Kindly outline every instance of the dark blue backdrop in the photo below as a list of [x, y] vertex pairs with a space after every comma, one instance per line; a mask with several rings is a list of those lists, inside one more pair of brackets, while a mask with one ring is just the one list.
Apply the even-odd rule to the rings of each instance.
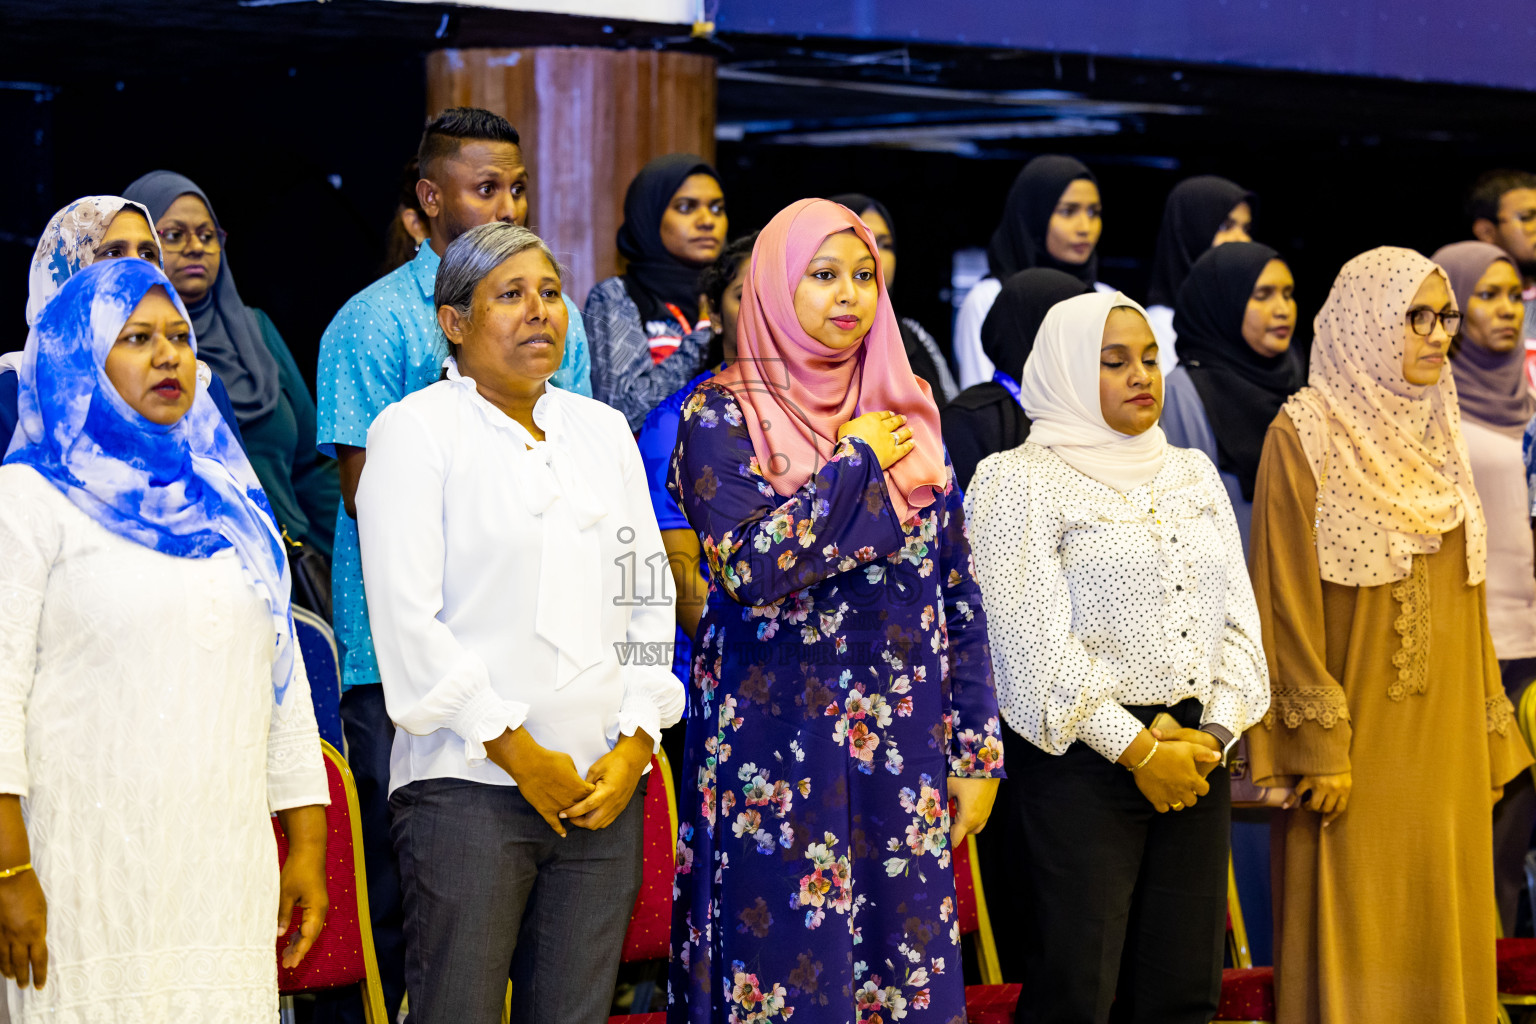
[[1227, 63], [1258, 67], [1536, 90], [1536, 6], [1526, 0], [1474, 0], [1465, 4], [1438, 0], [961, 0], [940, 4], [925, 0], [721, 0], [716, 22], [720, 31], [971, 44], [1204, 63]]

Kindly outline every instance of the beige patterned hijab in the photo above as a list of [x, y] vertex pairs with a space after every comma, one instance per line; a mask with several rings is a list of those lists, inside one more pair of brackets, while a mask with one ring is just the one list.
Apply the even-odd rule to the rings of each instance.
[[1438, 552], [1442, 536], [1465, 523], [1468, 585], [1483, 582], [1486, 565], [1486, 522], [1473, 483], [1450, 363], [1434, 386], [1409, 385], [1402, 374], [1407, 311], [1417, 290], [1430, 275], [1445, 272], [1419, 253], [1396, 247], [1379, 247], [1354, 258], [1343, 266], [1316, 321], [1308, 385], [1285, 404], [1320, 483], [1316, 517], [1316, 547], [1323, 579], [1346, 586], [1372, 586], [1402, 580], [1412, 572], [1413, 555]]

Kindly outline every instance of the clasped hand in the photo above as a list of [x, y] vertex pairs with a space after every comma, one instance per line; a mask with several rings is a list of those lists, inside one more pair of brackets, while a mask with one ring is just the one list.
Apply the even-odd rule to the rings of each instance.
[[1211, 790], [1205, 776], [1221, 761], [1215, 737], [1200, 730], [1181, 729], [1164, 734], [1160, 729], [1151, 733], [1158, 743], [1149, 760], [1132, 774], [1138, 788], [1159, 813], [1184, 809], [1193, 805]]
[[1352, 787], [1352, 773], [1347, 771], [1342, 773], [1309, 775], [1302, 777], [1295, 786], [1291, 794], [1282, 805], [1283, 809], [1301, 808], [1323, 814], [1323, 826], [1329, 826], [1341, 816], [1347, 808]]
[[620, 739], [613, 749], [594, 762], [584, 778], [577, 774], [571, 755], [540, 746], [525, 729], [519, 727], [486, 744], [487, 757], [514, 778], [521, 794], [559, 836], [566, 837], [566, 823], [594, 830], [608, 827], [628, 805], [654, 749], [654, 741], [642, 729]]

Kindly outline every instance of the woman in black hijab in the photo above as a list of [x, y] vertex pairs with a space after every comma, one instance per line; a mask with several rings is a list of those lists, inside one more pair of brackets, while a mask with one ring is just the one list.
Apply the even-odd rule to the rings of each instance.
[[660, 156], [647, 164], [631, 182], [624, 201], [624, 222], [617, 233], [617, 248], [627, 262], [625, 273], [598, 283], [589, 294], [582, 314], [590, 349], [593, 396], [624, 413], [632, 430], [638, 431], [649, 411], [704, 369], [712, 333], [702, 311], [698, 282], [700, 273], [718, 257], [724, 245], [728, 226], [724, 198], [715, 169], [694, 154]]
[[988, 455], [1024, 444], [1030, 425], [1018, 398], [1018, 380], [1045, 315], [1054, 304], [1091, 290], [1089, 286], [1076, 277], [1055, 269], [1031, 268], [1011, 276], [1003, 286], [981, 328], [981, 343], [987, 358], [996, 366], [992, 380], [968, 388], [941, 411], [942, 434], [962, 490], [968, 485], [978, 463]]
[[1288, 397], [1306, 383], [1306, 366], [1294, 340], [1296, 313], [1293, 278], [1288, 267], [1273, 248], [1253, 242], [1233, 242], [1211, 249], [1196, 260], [1179, 292], [1175, 326], [1179, 333], [1180, 363], [1165, 379], [1165, 399], [1161, 424], [1170, 444], [1203, 450], [1216, 465], [1231, 497], [1246, 552], [1256, 476], [1267, 430]]
[[956, 320], [954, 351], [962, 388], [989, 381], [995, 368], [982, 350], [980, 329], [1005, 280], [1023, 270], [1037, 267], [1054, 269], [1070, 275], [1089, 287], [1097, 284], [1097, 246], [1102, 230], [1102, 206], [1096, 179], [1087, 167], [1072, 157], [1058, 155], [1037, 156], [1023, 168], [1009, 191], [1002, 218], [988, 246], [989, 276], [976, 284], [966, 297]]
[[1173, 321], [1176, 297], [1195, 261], [1209, 249], [1229, 242], [1250, 241], [1254, 195], [1229, 179], [1203, 174], [1180, 182], [1169, 193], [1156, 245], [1146, 304], [1148, 318], [1160, 347], [1160, 364], [1166, 374], [1176, 363]]
[[[917, 321], [908, 317], [897, 317], [906, 355], [914, 373], [929, 383], [935, 402], [941, 409], [958, 394], [959, 390], [944, 355], [935, 340]], [[893, 219], [885, 206], [877, 200], [864, 194], [847, 193], [830, 197], [831, 201], [843, 205], [865, 221], [875, 238], [887, 292], [892, 291], [896, 268], [896, 250]]]

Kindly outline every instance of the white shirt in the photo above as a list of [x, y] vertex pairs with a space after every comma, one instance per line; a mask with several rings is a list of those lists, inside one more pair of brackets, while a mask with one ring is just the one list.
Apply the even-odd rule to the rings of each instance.
[[1145, 308], [1147, 319], [1159, 347], [1158, 361], [1160, 370], [1165, 376], [1177, 366], [1176, 343], [1177, 334], [1174, 328], [1175, 311], [1170, 307], [1163, 305], [1150, 305]]
[[[953, 351], [959, 373], [959, 386], [962, 390], [978, 384], [992, 381], [996, 367], [984, 352], [981, 339], [981, 330], [987, 316], [1002, 290], [1002, 282], [994, 277], [987, 277], [978, 282], [966, 295], [956, 318], [953, 341]], [[1102, 293], [1113, 293], [1116, 289], [1097, 281], [1093, 289]]]
[[497, 785], [516, 785], [502, 769], [486, 760], [484, 742], [522, 726], [544, 747], [569, 753], [581, 775], [623, 736], [642, 728], [654, 740], [680, 717], [686, 695], [670, 668], [676, 618], [666, 587], [668, 568], [638, 449], [622, 414], [599, 402], [547, 385], [532, 414], [547, 438], [542, 442], [480, 395], [448, 360], [449, 379], [412, 394], [383, 411], [367, 431], [368, 458], [357, 491], [358, 525], [366, 595], [387, 707], [398, 729], [391, 756], [391, 791], [419, 779], [455, 778]]
[[1001, 291], [1003, 283], [994, 277], [987, 277], [978, 282], [966, 295], [957, 315], [952, 346], [959, 373], [959, 385], [962, 390], [992, 380], [995, 366], [982, 350], [981, 329], [987, 315]]
[[1268, 708], [1270, 693], [1258, 615], [1230, 502], [1213, 464], [1200, 452], [1169, 447], [1163, 468], [1152, 481], [1124, 495], [1072, 469], [1048, 448], [1029, 442], [981, 461], [966, 498], [966, 516], [984, 600], [1001, 713], [1013, 729], [1049, 753], [1062, 754], [1078, 739], [1114, 761], [1144, 727], [1124, 706], [1162, 706], [1193, 697], [1204, 705], [1202, 724], [1215, 722], [1237, 736], [1260, 719]]
[[1467, 446], [1474, 483], [1488, 523], [1488, 542], [1486, 602], [1490, 632], [1498, 659], [1507, 660], [1536, 656], [1536, 556], [1534, 552], [1521, 436], [1507, 434], [1471, 418], [1463, 409], [1461, 428]]

